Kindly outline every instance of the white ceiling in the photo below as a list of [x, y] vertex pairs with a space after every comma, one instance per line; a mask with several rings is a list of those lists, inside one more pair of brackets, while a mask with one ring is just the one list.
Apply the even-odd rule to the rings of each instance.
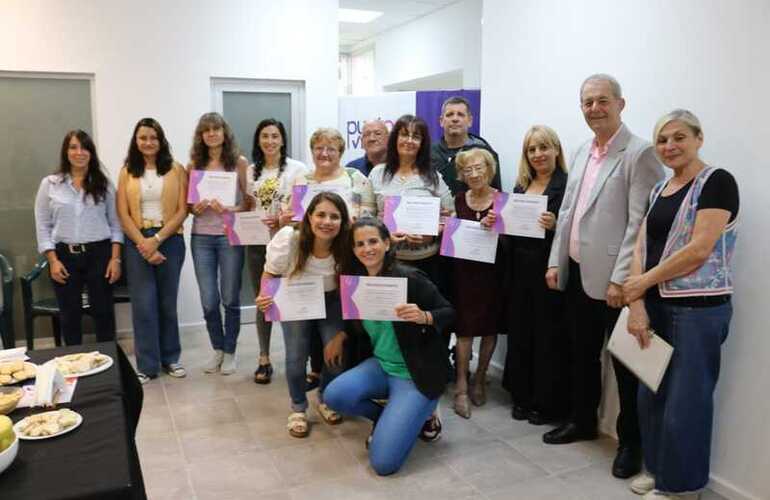
[[344, 8], [379, 11], [385, 13], [375, 20], [367, 24], [339, 23], [339, 40], [340, 52], [349, 52], [354, 46], [371, 39], [378, 34], [414, 20], [454, 3], [459, 0], [339, 0], [339, 7]]

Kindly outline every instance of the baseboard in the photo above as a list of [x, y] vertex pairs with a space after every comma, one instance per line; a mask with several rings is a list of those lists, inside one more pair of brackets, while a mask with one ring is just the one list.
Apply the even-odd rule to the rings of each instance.
[[733, 500], [760, 500], [760, 497], [751, 494], [746, 492], [731, 482], [714, 474], [710, 474], [710, 482], [708, 486], [711, 490], [728, 499]]
[[[205, 326], [205, 322], [200, 321], [198, 322], [185, 323], [179, 325], [180, 333], [184, 334], [190, 331], [196, 331]], [[123, 329], [119, 329], [115, 332], [118, 339], [130, 338], [133, 334], [133, 329], [129, 328], [125, 328]]]

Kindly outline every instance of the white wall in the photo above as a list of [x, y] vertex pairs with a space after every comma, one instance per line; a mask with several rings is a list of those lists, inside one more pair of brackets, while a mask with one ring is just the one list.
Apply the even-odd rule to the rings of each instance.
[[[140, 117], [153, 116], [163, 125], [176, 158], [186, 163], [197, 118], [211, 108], [211, 77], [266, 78], [304, 80], [306, 84], [306, 117], [307, 137], [318, 126], [334, 126], [337, 122], [337, 0], [297, 0], [290, 2], [263, 0], [232, 0], [224, 2], [189, 0], [102, 2], [95, 0], [3, 0], [0, 22], [0, 71], [68, 72], [91, 73], [95, 75], [95, 132], [100, 155], [115, 179], [126, 152], [133, 126]], [[183, 273], [179, 302], [180, 322], [185, 324], [202, 322], [202, 314], [189, 253]], [[125, 315], [120, 314], [119, 329], [130, 325]]]
[[699, 0], [624, 2], [593, 0], [572, 3], [553, 0], [485, 0], [482, 56], [482, 133], [500, 151], [505, 186], [511, 186], [524, 132], [534, 122], [554, 126], [570, 152], [590, 135], [578, 108], [578, 90], [583, 78], [596, 71], [614, 74], [623, 85], [627, 103], [623, 119], [635, 133], [649, 139], [655, 119], [675, 107], [690, 108], [701, 118], [706, 136], [702, 156], [709, 163], [728, 168], [736, 177], [741, 189], [741, 233], [736, 254], [736, 290], [731, 334], [723, 348], [721, 379], [718, 386], [712, 466], [713, 487], [731, 498], [770, 499], [770, 428], [765, 421], [770, 413], [768, 386], [770, 379], [770, 336], [767, 331], [767, 287], [770, 277], [765, 255], [770, 239], [766, 214], [770, 213], [770, 176], [766, 151], [770, 128], [767, 92], [770, 87], [770, 3], [764, 0]]
[[375, 73], [376, 89], [381, 90], [387, 86], [391, 86], [391, 90], [432, 90], [436, 87], [424, 88], [415, 88], [413, 84], [407, 88], [393, 88], [394, 84], [418, 80], [435, 75], [459, 71], [463, 71], [462, 88], [479, 88], [481, 68], [480, 56], [481, 42], [481, 20], [482, 0], [463, 0], [409, 23], [385, 32], [375, 38]]

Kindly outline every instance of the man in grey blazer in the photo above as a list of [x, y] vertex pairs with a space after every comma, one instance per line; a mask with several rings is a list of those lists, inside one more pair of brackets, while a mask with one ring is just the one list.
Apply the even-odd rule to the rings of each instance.
[[[566, 291], [568, 324], [570, 332], [572, 413], [569, 421], [544, 435], [543, 440], [550, 445], [597, 438], [597, 413], [601, 395], [601, 367], [600, 358], [605, 336], [612, 331], [623, 303], [622, 284], [627, 276], [638, 231], [647, 208], [649, 194], [655, 183], [663, 178], [663, 170], [656, 157], [652, 145], [631, 133], [619, 117], [625, 105], [619, 83], [610, 75], [598, 74], [587, 78], [581, 86], [581, 107], [585, 120], [595, 135], [593, 139], [583, 144], [574, 156], [552, 246], [546, 280], [550, 288]], [[626, 478], [638, 473], [641, 467], [641, 446], [636, 406], [637, 380], [628, 370], [613, 359], [620, 399], [620, 413], [617, 423], [619, 446], [612, 470], [616, 477]]]

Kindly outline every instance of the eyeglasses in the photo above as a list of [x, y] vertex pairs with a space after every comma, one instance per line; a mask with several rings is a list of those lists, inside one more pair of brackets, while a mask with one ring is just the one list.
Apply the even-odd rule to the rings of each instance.
[[471, 165], [461, 169], [462, 174], [466, 176], [474, 174], [484, 174], [486, 171], [486, 165]]
[[327, 154], [332, 154], [339, 153], [338, 149], [332, 146], [318, 146], [313, 148], [313, 152], [318, 155], [326, 153]]
[[410, 133], [404, 130], [401, 130], [398, 135], [399, 139], [404, 140], [411, 140], [415, 142], [421, 142], [423, 138], [421, 134], [417, 133]]

